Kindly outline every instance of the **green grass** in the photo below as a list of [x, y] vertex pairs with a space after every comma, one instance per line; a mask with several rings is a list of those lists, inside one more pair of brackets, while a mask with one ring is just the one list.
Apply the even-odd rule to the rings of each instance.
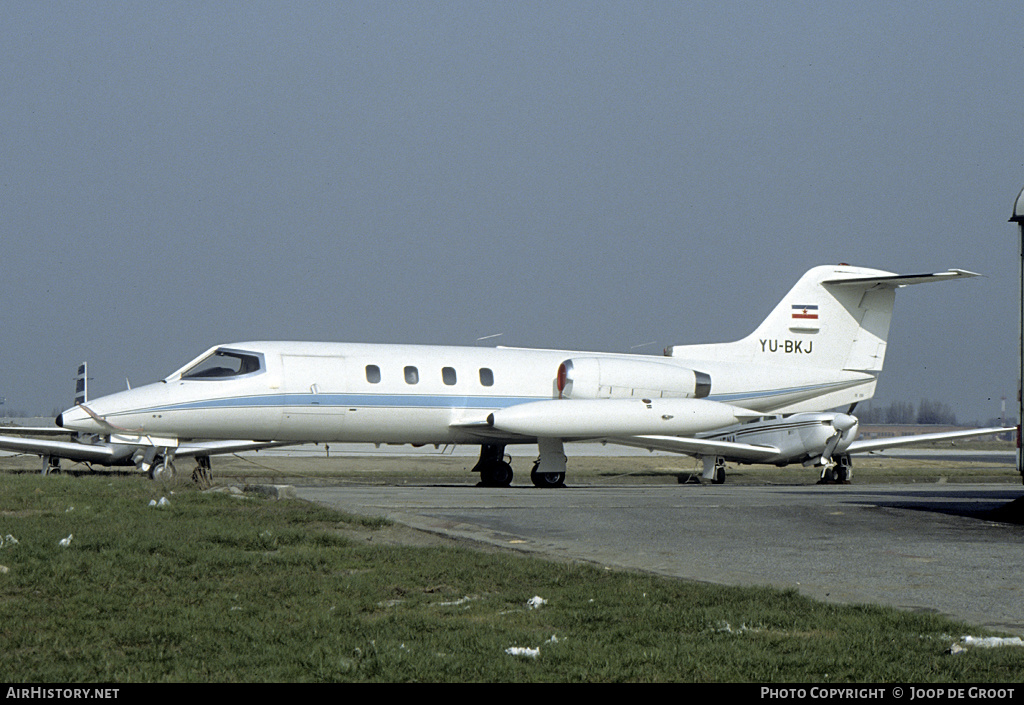
[[[1024, 666], [1019, 649], [972, 649], [955, 657], [944, 653], [961, 634], [982, 635], [984, 630], [933, 616], [868, 606], [840, 606], [814, 602], [793, 591], [717, 587], [585, 565], [555, 563], [514, 553], [390, 545], [362, 537], [388, 530], [384, 522], [352, 517], [307, 503], [201, 492], [183, 485], [173, 491], [139, 477], [0, 475], [0, 536], [13, 535], [19, 543], [0, 546], [0, 668], [7, 682], [81, 683], [86, 682], [498, 681], [953, 682], [1021, 682]], [[505, 650], [515, 646], [540, 649], [537, 658], [509, 655]], [[164, 509], [147, 506], [163, 494], [171, 501]], [[536, 595], [548, 601], [534, 610], [526, 603]], [[71, 534], [71, 546], [61, 549], [57, 541]]]

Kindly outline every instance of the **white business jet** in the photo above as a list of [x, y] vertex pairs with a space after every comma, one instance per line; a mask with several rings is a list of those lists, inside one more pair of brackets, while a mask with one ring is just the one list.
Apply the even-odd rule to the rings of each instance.
[[896, 289], [907, 285], [977, 276], [961, 270], [907, 276], [846, 265], [816, 267], [806, 273], [753, 333], [738, 342], [671, 347], [661, 356], [504, 348], [298, 342], [249, 342], [215, 346], [162, 381], [103, 397], [68, 409], [57, 418], [57, 425], [80, 432], [106, 434], [114, 441], [152, 448], [164, 458], [173, 458], [176, 448], [192, 439], [250, 439], [271, 442], [348, 442], [427, 445], [480, 444], [480, 459], [474, 468], [484, 486], [508, 486], [513, 472], [503, 455], [507, 444], [536, 443], [540, 452], [530, 476], [536, 486], [562, 486], [566, 472], [565, 442], [599, 439], [635, 444], [637, 437], [683, 438], [768, 416], [853, 406], [872, 396], [883, 362]]
[[[42, 460], [42, 475], [60, 471], [60, 461], [64, 459], [90, 466], [135, 466], [159, 477], [162, 472], [173, 472], [173, 465], [158, 445], [111, 441], [107, 433], [74, 433], [73, 429], [54, 427], [35, 427], [3, 426], [0, 430], [12, 435], [0, 435], [0, 449], [23, 454], [39, 455]], [[208, 476], [210, 468], [210, 456], [260, 449], [283, 444], [235, 440], [231, 439], [179, 444], [174, 447], [174, 458], [193, 457], [196, 461], [198, 474]], [[75, 404], [77, 409], [88, 402], [87, 364], [83, 362], [79, 365], [75, 381]], [[72, 440], [64, 441], [39, 437], [60, 436], [72, 435]]]

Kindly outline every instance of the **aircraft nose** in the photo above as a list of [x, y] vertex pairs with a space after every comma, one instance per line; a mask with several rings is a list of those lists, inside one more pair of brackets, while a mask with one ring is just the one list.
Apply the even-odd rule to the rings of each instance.
[[95, 432], [98, 428], [98, 424], [87, 414], [83, 411], [81, 407], [74, 407], [65, 410], [56, 417], [55, 422], [58, 427], [80, 432]]

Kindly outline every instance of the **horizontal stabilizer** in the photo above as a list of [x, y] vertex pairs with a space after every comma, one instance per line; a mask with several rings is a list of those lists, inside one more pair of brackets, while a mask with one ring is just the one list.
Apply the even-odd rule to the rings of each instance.
[[959, 269], [951, 269], [944, 272], [927, 274], [907, 275], [895, 275], [852, 277], [822, 280], [822, 284], [834, 286], [855, 286], [862, 287], [866, 284], [874, 283], [896, 287], [924, 283], [974, 277], [980, 276], [979, 274]]

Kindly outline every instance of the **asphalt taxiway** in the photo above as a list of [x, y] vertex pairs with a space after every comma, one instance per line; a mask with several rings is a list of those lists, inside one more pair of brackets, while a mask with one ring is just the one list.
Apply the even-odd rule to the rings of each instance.
[[1024, 525], [1003, 519], [1019, 519], [1024, 487], [1010, 484], [889, 484], [856, 486], [604, 485], [599, 483], [543, 490], [524, 485], [498, 489], [420, 480], [412, 484], [357, 484], [296, 488], [302, 498], [361, 515], [384, 516], [411, 527], [464, 540], [530, 552], [557, 559], [569, 559], [723, 585], [764, 585], [794, 589], [813, 598], [832, 602], [882, 604], [908, 610], [933, 612], [1024, 636]]

